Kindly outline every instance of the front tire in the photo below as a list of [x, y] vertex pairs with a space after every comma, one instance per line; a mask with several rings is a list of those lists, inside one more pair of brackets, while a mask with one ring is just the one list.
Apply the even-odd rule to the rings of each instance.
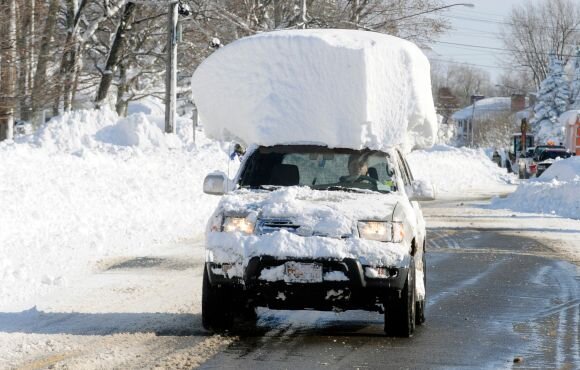
[[202, 293], [202, 326], [207, 330], [217, 332], [223, 332], [232, 329], [234, 316], [233, 307], [234, 307], [233, 296], [232, 292], [224, 286], [211, 286], [209, 279], [209, 273], [205, 265], [204, 270]]
[[425, 249], [424, 247], [422, 259], [423, 273], [423, 284], [425, 292], [425, 296], [424, 296], [423, 300], [416, 302], [416, 306], [415, 325], [422, 325], [426, 321], [425, 316], [425, 311], [427, 299], [426, 296], [427, 268], [426, 270], [426, 258]]
[[415, 268], [413, 264], [410, 267], [406, 281], [403, 289], [399, 295], [393, 295], [389, 297], [385, 308], [384, 319], [384, 330], [387, 336], [404, 337], [412, 337], [415, 327], [416, 306], [415, 297]]

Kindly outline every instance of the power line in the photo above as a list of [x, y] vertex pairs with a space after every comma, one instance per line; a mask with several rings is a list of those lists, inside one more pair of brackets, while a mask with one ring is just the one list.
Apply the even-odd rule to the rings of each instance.
[[[503, 52], [516, 53], [522, 53], [522, 51], [514, 49], [510, 49], [494, 47], [485, 46], [477, 45], [466, 44], [450, 42], [440, 41], [434, 41], [434, 43], [444, 44], [449, 45], [465, 47], [481, 49], [491, 50]], [[549, 55], [552, 53], [548, 53], [534, 52], [529, 51], [525, 53], [540, 55]], [[575, 55], [561, 54], [562, 57], [571, 57], [569, 58], [575, 57]]]
[[427, 58], [431, 61], [436, 61], [454, 64], [464, 65], [477, 67], [488, 68], [500, 69], [509, 70], [525, 71], [526, 69], [522, 67], [508, 67], [496, 66], [477, 64], [472, 63], [460, 62], [448, 60], [436, 58]]
[[[487, 19], [468, 17], [459, 16], [445, 15], [442, 14], [441, 17], [456, 19], [462, 20], [466, 20], [485, 23], [491, 23], [503, 25], [513, 26], [517, 26], [517, 25], [511, 22], [500, 21]], [[552, 30], [556, 29], [560, 31], [560, 28], [554, 27], [537, 27], [537, 29]], [[570, 31], [574, 32], [580, 32], [580, 29], [575, 28]]]

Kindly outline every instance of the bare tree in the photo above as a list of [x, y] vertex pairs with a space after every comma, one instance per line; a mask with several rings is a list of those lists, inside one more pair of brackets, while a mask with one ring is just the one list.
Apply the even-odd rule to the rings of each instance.
[[[0, 19], [3, 35], [8, 34], [8, 26], [16, 26], [16, 48], [3, 48], [1, 52], [2, 74], [14, 77], [11, 84], [5, 84], [9, 77], [2, 77], [2, 106], [10, 105], [12, 115], [39, 124], [46, 109], [52, 108], [53, 114], [79, 106], [102, 105], [105, 100], [114, 104], [119, 114], [126, 114], [129, 101], [149, 96], [162, 96], [165, 61], [167, 6], [154, 6], [154, 0], [147, 0], [148, 6], [142, 5], [143, 0], [104, 0], [100, 1], [80, 0], [0, 0], [0, 5], [15, 4], [15, 13], [1, 12]], [[446, 30], [447, 22], [436, 15], [444, 4], [441, 0], [184, 0], [190, 4], [193, 14], [180, 20], [182, 40], [178, 49], [178, 94], [185, 102], [189, 93], [189, 78], [198, 64], [215, 50], [207, 45], [216, 37], [226, 44], [244, 36], [275, 29], [314, 28], [349, 28], [387, 33], [421, 43], [428, 41]], [[14, 45], [11, 38], [2, 37], [2, 45]], [[16, 92], [7, 92], [13, 86]]]
[[510, 69], [500, 75], [497, 80], [496, 89], [496, 94], [500, 96], [509, 96], [512, 94], [526, 94], [536, 89], [535, 86], [532, 74], [529, 70], [512, 70]]
[[[492, 95], [493, 90], [489, 73], [482, 69], [467, 65], [445, 65], [437, 63], [432, 63], [431, 73], [433, 93], [435, 98], [439, 97], [438, 93], [441, 88], [448, 88], [452, 95], [457, 97], [459, 106], [465, 106], [471, 104], [471, 96], [475, 94], [479, 94], [487, 96]], [[440, 102], [435, 101], [436, 105]]]
[[0, 140], [11, 139], [13, 134], [14, 115], [16, 106], [16, 44], [17, 40], [16, 33], [16, 0], [0, 0], [0, 28], [2, 36], [0, 39]]
[[548, 71], [548, 55], [553, 52], [561, 60], [565, 63], [574, 55], [574, 45], [580, 42], [580, 33], [577, 29], [580, 25], [580, 3], [576, 0], [543, 0], [537, 3], [531, 2], [514, 6], [507, 20], [508, 25], [503, 28], [502, 35], [503, 42], [506, 48], [511, 54], [508, 61], [511, 65], [526, 67], [531, 71], [535, 85], [538, 87], [541, 81], [545, 79]]
[[49, 3], [44, 25], [40, 38], [35, 71], [33, 77], [31, 95], [31, 104], [32, 118], [35, 123], [39, 125], [41, 116], [40, 111], [45, 107], [48, 102], [49, 92], [48, 94], [49, 85], [47, 72], [52, 55], [51, 50], [55, 36], [58, 8], [59, 10], [59, 0], [50, 0]]
[[104, 71], [101, 71], [102, 77], [97, 92], [95, 102], [97, 106], [107, 97], [109, 89], [113, 81], [115, 71], [118, 67], [123, 50], [126, 38], [126, 32], [130, 29], [135, 8], [135, 3], [129, 1], [125, 6], [121, 16], [119, 22], [107, 59]]
[[509, 112], [503, 113], [494, 113], [477, 119], [477, 123], [474, 127], [474, 144], [478, 147], [488, 147], [503, 148], [509, 146], [512, 135], [516, 128], [513, 114]]

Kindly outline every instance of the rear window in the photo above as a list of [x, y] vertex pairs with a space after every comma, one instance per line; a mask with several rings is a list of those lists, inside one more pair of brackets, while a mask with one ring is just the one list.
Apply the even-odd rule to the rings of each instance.
[[544, 151], [540, 153], [539, 158], [540, 162], [548, 159], [565, 158], [569, 158], [572, 154], [565, 151], [544, 150]]

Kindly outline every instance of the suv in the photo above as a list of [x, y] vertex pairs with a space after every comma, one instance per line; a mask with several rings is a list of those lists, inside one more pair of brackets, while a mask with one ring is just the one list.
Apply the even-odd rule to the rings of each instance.
[[415, 181], [402, 153], [395, 148], [384, 151], [342, 149], [313, 145], [252, 146], [246, 153], [233, 182], [220, 172], [209, 174], [204, 181], [204, 192], [223, 196], [207, 227], [206, 261], [203, 278], [202, 322], [205, 329], [217, 331], [232, 330], [235, 318], [256, 319], [256, 307], [291, 310], [307, 309], [337, 311], [360, 309], [384, 313], [384, 328], [387, 335], [407, 337], [412, 335], [416, 325], [425, 321], [425, 222], [417, 201], [434, 199], [433, 187], [425, 181]]

